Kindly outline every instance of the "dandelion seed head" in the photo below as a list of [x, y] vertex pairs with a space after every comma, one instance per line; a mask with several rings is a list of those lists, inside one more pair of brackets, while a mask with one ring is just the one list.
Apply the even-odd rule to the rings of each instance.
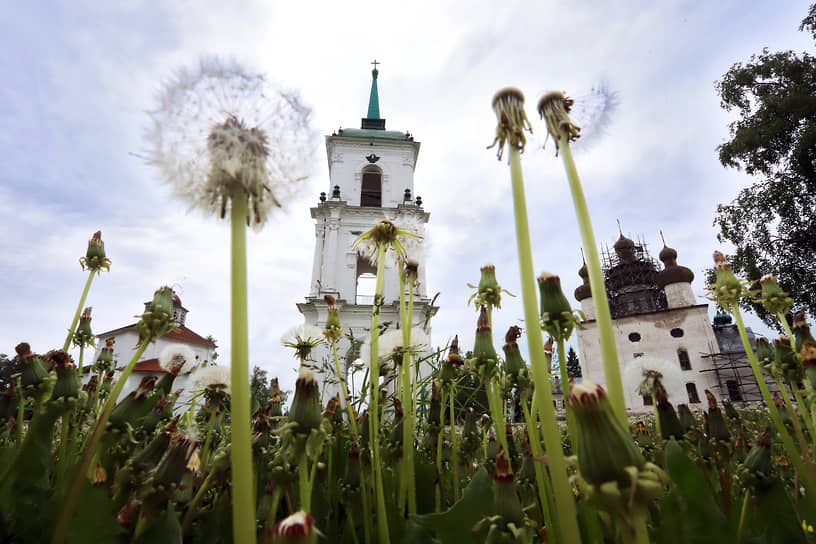
[[640, 394], [651, 394], [651, 383], [643, 383], [658, 374], [671, 402], [677, 403], [685, 390], [682, 372], [678, 365], [669, 361], [645, 356], [629, 359], [624, 365], [623, 376], [624, 388], [628, 391]]
[[257, 229], [261, 228], [274, 208], [281, 208], [294, 195], [300, 182], [308, 176], [316, 139], [310, 124], [311, 110], [303, 104], [297, 93], [280, 89], [270, 83], [263, 75], [251, 72], [236, 62], [203, 57], [195, 67], [180, 69], [164, 83], [157, 97], [157, 108], [149, 112], [152, 123], [145, 136], [148, 147], [148, 161], [159, 168], [163, 180], [172, 186], [174, 195], [187, 202], [190, 208], [224, 217], [229, 209], [232, 196], [242, 191], [248, 199], [250, 224]]
[[189, 346], [181, 344], [167, 345], [162, 351], [159, 357], [159, 363], [160, 367], [168, 372], [175, 374], [185, 374], [190, 372], [196, 367], [196, 358], [194, 352]]
[[211, 390], [230, 394], [230, 369], [222, 366], [214, 365], [198, 368], [192, 376], [193, 386], [193, 391], [198, 392], [207, 390]]

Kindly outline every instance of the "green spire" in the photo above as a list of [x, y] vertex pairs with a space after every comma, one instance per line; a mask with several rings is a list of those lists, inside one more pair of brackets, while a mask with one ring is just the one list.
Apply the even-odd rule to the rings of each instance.
[[372, 81], [367, 117], [369, 119], [380, 119], [378, 92], [377, 83], [378, 71], [375, 64], [375, 67], [372, 71]]

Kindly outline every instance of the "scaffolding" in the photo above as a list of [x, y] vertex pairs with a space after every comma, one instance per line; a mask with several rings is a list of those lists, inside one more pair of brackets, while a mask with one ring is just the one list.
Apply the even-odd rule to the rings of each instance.
[[645, 313], [666, 311], [668, 307], [664, 290], [656, 283], [655, 278], [658, 272], [658, 262], [648, 254], [647, 244], [642, 238], [638, 238], [633, 247], [634, 259], [630, 262], [623, 261], [614, 250], [610, 250], [608, 246], [601, 247], [602, 265], [611, 315], [613, 319]]
[[[744, 407], [753, 404], [763, 403], [763, 398], [746, 353], [744, 350], [736, 350], [720, 351], [718, 346], [709, 345], [709, 353], [704, 353], [700, 355], [711, 360], [711, 368], [705, 369], [699, 372], [713, 372], [717, 381], [715, 396], [722, 400], [729, 400], [732, 404]], [[777, 393], [781, 390], [771, 377], [766, 377], [766, 382], [771, 394]]]

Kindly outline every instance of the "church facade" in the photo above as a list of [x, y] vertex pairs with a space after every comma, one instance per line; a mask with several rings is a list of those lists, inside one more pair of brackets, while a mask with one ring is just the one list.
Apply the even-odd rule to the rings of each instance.
[[[408, 225], [422, 237], [425, 233], [424, 227], [431, 215], [423, 209], [421, 198], [414, 193], [414, 177], [420, 146], [410, 133], [387, 130], [379, 110], [378, 69], [373, 69], [368, 111], [359, 129], [340, 129], [325, 138], [330, 184], [327, 192], [321, 193], [319, 204], [310, 211], [315, 223], [315, 249], [309, 293], [304, 302], [296, 304], [307, 325], [324, 328], [329, 306], [324, 297], [329, 294], [336, 299], [345, 336], [337, 345], [344, 380], [348, 377], [350, 366], [356, 358], [360, 342], [368, 337], [371, 323], [376, 266], [353, 245], [357, 237], [370, 229], [380, 220], [389, 219], [399, 226]], [[389, 260], [385, 266], [381, 322], [391, 329], [401, 327], [399, 307], [399, 280], [395, 263]], [[312, 352], [324, 399], [340, 391], [333, 358], [328, 346], [320, 346]], [[419, 262], [418, 283], [415, 289], [414, 327], [419, 327], [430, 336], [430, 318], [437, 312], [428, 296], [425, 278], [425, 262]]]

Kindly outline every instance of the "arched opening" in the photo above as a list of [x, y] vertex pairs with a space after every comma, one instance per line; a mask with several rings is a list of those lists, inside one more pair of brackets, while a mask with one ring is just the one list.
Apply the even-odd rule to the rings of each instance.
[[376, 269], [372, 263], [365, 257], [357, 256], [356, 279], [356, 287], [355, 300], [356, 304], [373, 304], [376, 287]]
[[682, 370], [690, 370], [692, 369], [689, 356], [688, 351], [682, 348], [677, 351], [679, 363]]
[[372, 166], [368, 166], [363, 170], [362, 177], [360, 207], [381, 207], [382, 203], [382, 172], [379, 168]]

